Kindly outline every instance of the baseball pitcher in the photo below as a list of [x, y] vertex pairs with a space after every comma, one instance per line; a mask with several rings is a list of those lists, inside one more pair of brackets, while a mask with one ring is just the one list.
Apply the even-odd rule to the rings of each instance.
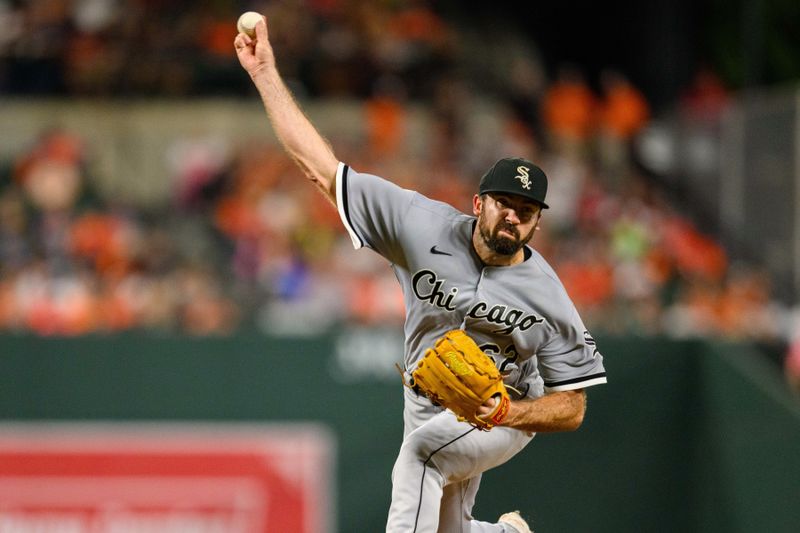
[[607, 382], [602, 358], [553, 269], [529, 245], [546, 206], [547, 176], [538, 166], [522, 158], [502, 158], [483, 175], [469, 215], [376, 176], [354, 170], [337, 159], [331, 148], [302, 112], [277, 71], [265, 18], [256, 24], [254, 38], [240, 32], [234, 43], [240, 62], [257, 87], [271, 123], [283, 147], [312, 183], [335, 205], [355, 248], [368, 247], [388, 260], [402, 288], [406, 311], [403, 373], [404, 391], [404, 437], [392, 474], [392, 496], [386, 532], [531, 532], [518, 512], [504, 513], [496, 523], [476, 521], [471, 514], [482, 473], [507, 461], [525, 447], [538, 432], [573, 431], [581, 425], [585, 411], [585, 388]]

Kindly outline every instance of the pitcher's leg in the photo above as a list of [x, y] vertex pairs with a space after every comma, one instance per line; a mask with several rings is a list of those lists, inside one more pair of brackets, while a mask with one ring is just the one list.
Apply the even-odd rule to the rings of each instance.
[[532, 437], [522, 432], [505, 428], [496, 428], [489, 432], [483, 432], [458, 421], [452, 413], [443, 411], [407, 435], [400, 450], [392, 475], [393, 484], [392, 499], [386, 532], [397, 533], [437, 531], [443, 493], [445, 485], [462, 481], [478, 476], [484, 471], [503, 463], [523, 448]]
[[463, 481], [445, 485], [442, 500], [438, 533], [516, 533], [502, 524], [477, 521], [472, 518], [472, 511], [480, 483], [481, 475]]
[[472, 519], [471, 512], [475, 494], [480, 483], [480, 476], [466, 480], [445, 485], [441, 502], [438, 533], [464, 533], [470, 531], [470, 523]]
[[442, 496], [440, 509], [438, 533], [462, 533], [464, 530], [463, 525], [469, 522], [470, 518], [468, 515], [469, 510], [465, 508], [464, 503], [465, 492], [471, 480], [464, 480], [466, 481], [450, 483], [444, 487]]
[[436, 530], [444, 481], [440, 473], [435, 469], [426, 464], [419, 461], [409, 461], [407, 454], [401, 454], [396, 462], [392, 475], [392, 497], [386, 529], [387, 533], [431, 532]]
[[[465, 424], [455, 425], [443, 423], [438, 415], [407, 436], [403, 442], [392, 472], [392, 498], [387, 525], [387, 533], [433, 532], [437, 530], [442, 496], [446, 478], [434, 458], [470, 433], [477, 430]], [[447, 433], [455, 428], [456, 432]]]

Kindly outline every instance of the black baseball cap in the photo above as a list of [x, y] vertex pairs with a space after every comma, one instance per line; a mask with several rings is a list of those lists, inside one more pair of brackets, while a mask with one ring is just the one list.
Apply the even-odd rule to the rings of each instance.
[[545, 202], [548, 185], [547, 177], [541, 168], [526, 159], [520, 158], [504, 158], [497, 161], [485, 174], [480, 181], [479, 190], [480, 195], [495, 192], [507, 193], [522, 196], [538, 202], [545, 209], [549, 207]]

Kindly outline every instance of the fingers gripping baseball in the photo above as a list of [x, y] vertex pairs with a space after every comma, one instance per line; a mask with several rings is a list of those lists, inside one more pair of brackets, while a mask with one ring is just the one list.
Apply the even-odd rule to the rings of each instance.
[[255, 36], [251, 37], [245, 33], [239, 33], [234, 40], [234, 46], [240, 63], [252, 78], [264, 69], [273, 67], [275, 63], [273, 51], [269, 39], [266, 18], [262, 16], [262, 20], [258, 21], [255, 26]]
[[491, 415], [496, 411], [499, 406], [500, 400], [499, 395], [495, 395], [487, 399], [482, 405], [478, 407], [477, 416], [481, 418], [491, 418]]

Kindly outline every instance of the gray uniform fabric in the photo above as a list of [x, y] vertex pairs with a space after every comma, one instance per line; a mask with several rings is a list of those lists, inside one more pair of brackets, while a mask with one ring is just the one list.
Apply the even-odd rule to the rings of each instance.
[[[337, 174], [337, 206], [355, 248], [369, 247], [388, 260], [402, 288], [406, 310], [404, 360], [406, 372], [413, 370], [427, 348], [450, 329], [464, 329], [486, 353], [493, 357], [514, 397], [539, 397], [549, 392], [577, 389], [606, 382], [603, 359], [556, 274], [539, 253], [527, 246], [523, 263], [507, 267], [484, 266], [471, 244], [475, 218], [376, 176], [357, 173], [341, 162]], [[481, 473], [509, 459], [526, 445], [533, 435], [500, 426], [486, 433], [456, 421], [455, 416], [406, 390], [404, 418], [406, 436], [393, 472], [393, 498], [386, 531], [437, 531], [465, 531], [503, 531], [502, 526], [472, 521], [470, 514]]]

